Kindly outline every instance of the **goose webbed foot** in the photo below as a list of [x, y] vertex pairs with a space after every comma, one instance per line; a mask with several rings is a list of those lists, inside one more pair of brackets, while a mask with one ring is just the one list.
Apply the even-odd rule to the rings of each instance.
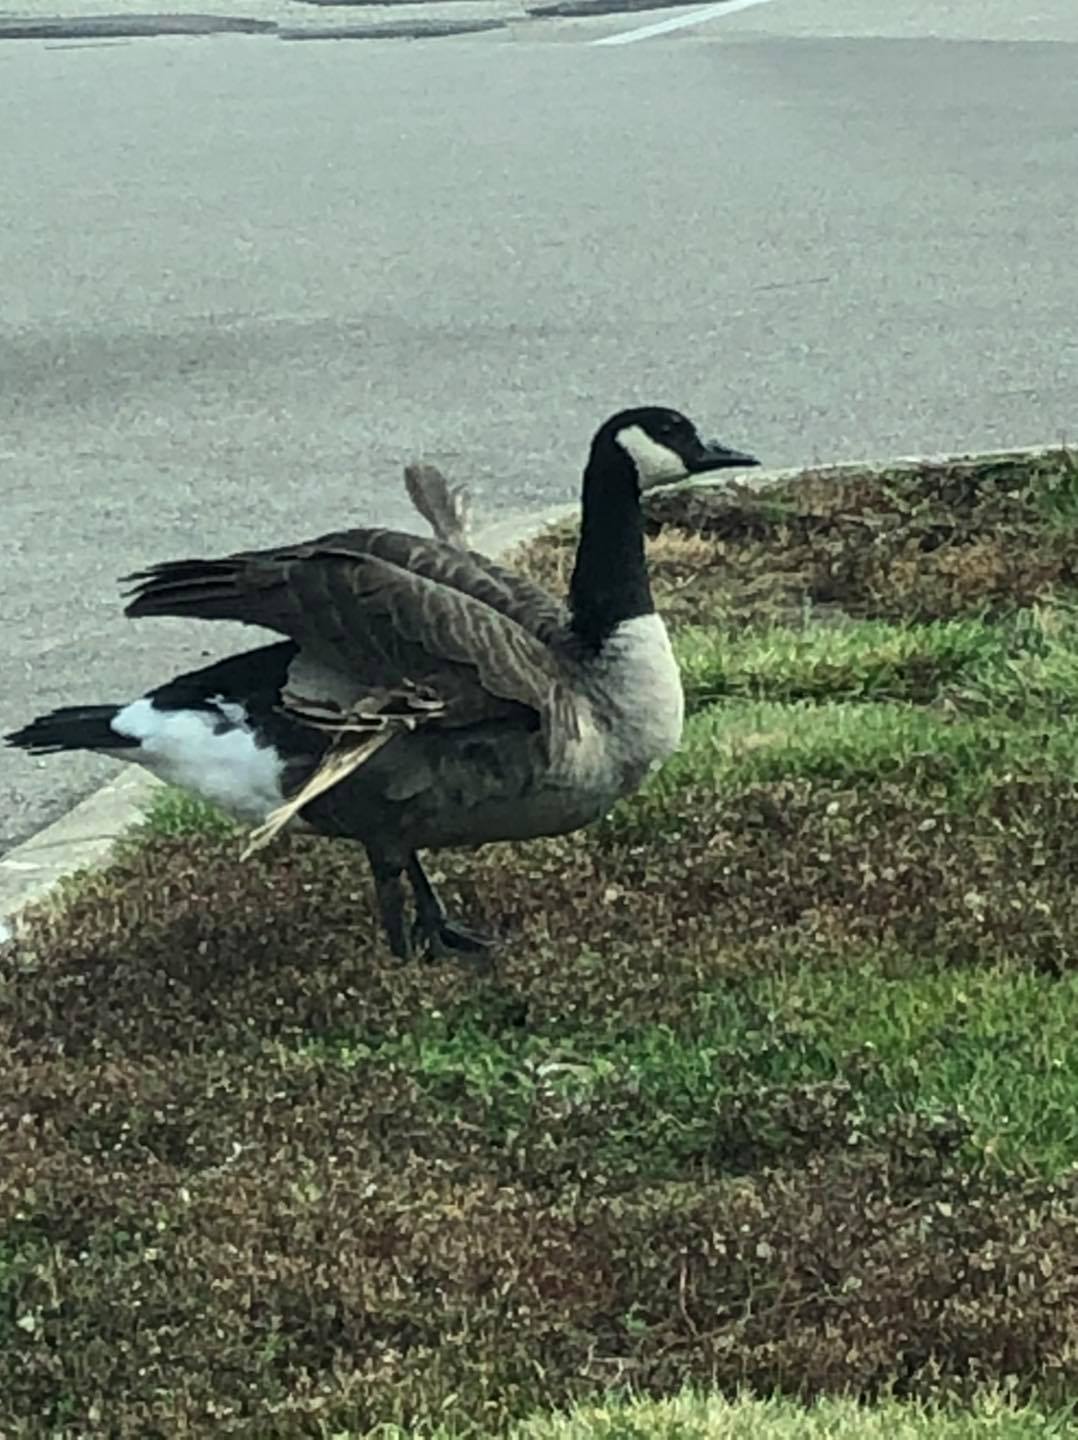
[[433, 960], [459, 959], [464, 956], [480, 959], [495, 947], [494, 939], [448, 917], [444, 905], [417, 856], [413, 855], [409, 861], [408, 870], [416, 900], [416, 919], [412, 934], [413, 944], [426, 950]]
[[[458, 960], [466, 956], [481, 967], [484, 958], [495, 945], [494, 940], [447, 916], [444, 904], [426, 874], [417, 856], [413, 854], [405, 865], [368, 852], [381, 921], [392, 953], [402, 961], [412, 960], [419, 951], [435, 961]], [[415, 922], [409, 926], [406, 916], [405, 868], [411, 882], [415, 899]]]
[[495, 942], [492, 938], [480, 934], [459, 923], [447, 920], [434, 927], [429, 927], [417, 918], [412, 931], [412, 943], [414, 951], [424, 953], [429, 960], [437, 962], [467, 962], [481, 968], [487, 963]]
[[455, 953], [471, 955], [481, 955], [493, 949], [496, 943], [494, 938], [456, 921], [446, 918], [439, 927], [438, 934], [440, 942]]

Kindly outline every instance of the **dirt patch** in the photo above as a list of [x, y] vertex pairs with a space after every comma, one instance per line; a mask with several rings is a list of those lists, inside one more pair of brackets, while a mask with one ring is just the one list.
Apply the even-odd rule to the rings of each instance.
[[[39, 1263], [19, 1280], [20, 1315], [33, 1315], [5, 1402], [15, 1414], [102, 1416], [115, 1436], [197, 1433], [225, 1418], [234, 1435], [302, 1435], [318, 1425], [363, 1433], [390, 1420], [411, 1427], [437, 1417], [473, 1434], [495, 1434], [510, 1412], [573, 1399], [629, 1380], [643, 1393], [668, 1393], [691, 1381], [811, 1392], [853, 1385], [862, 1395], [917, 1392], [938, 1364], [944, 1373], [931, 1389], [964, 1392], [973, 1376], [1055, 1373], [1065, 1381], [1078, 1286], [1071, 1261], [1078, 1232], [1067, 1196], [1036, 1189], [1002, 1195], [951, 1173], [948, 1138], [925, 1123], [812, 1159], [797, 1172], [772, 1172], [737, 1185], [551, 1201], [476, 1177], [447, 1186], [441, 1167], [415, 1159], [396, 1167], [295, 1168], [293, 1157], [244, 1156], [190, 1190], [176, 1170], [160, 1166], [158, 1193], [134, 1207], [122, 1194], [132, 1170], [98, 1166], [81, 1199], [79, 1217], [94, 1222], [78, 1250], [37, 1240]], [[346, 1126], [358, 1119], [356, 1098], [332, 1089], [297, 1107], [296, 1124], [339, 1098]], [[264, 1071], [253, 1078], [281, 1087], [284, 1077]], [[467, 1156], [468, 1132], [456, 1131], [459, 1151]]]

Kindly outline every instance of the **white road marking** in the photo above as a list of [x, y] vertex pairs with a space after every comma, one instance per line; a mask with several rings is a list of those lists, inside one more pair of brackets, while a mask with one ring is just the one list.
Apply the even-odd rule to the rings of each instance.
[[682, 13], [665, 20], [631, 30], [607, 36], [589, 43], [595, 45], [621, 45], [643, 40], [735, 13], [765, 3], [771, 0], [720, 0], [720, 2], [689, 13]]

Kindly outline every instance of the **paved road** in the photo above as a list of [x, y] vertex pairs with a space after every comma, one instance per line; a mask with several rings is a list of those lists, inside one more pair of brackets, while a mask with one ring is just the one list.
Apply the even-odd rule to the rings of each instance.
[[[234, 638], [218, 630], [121, 619], [114, 577], [150, 559], [306, 535], [353, 519], [405, 520], [399, 466], [421, 454], [474, 481], [487, 514], [533, 509], [571, 497], [590, 429], [611, 408], [639, 399], [675, 402], [771, 464], [1056, 439], [1077, 429], [1078, 310], [1073, 237], [1078, 174], [1078, 27], [1070, 0], [1040, 0], [1034, 22], [1009, 4], [856, 0], [778, 0], [617, 48], [589, 43], [674, 14], [517, 24], [489, 35], [424, 43], [281, 43], [252, 36], [63, 47], [20, 41], [0, 46], [0, 466], [6, 546], [0, 574], [0, 729], [60, 702], [119, 699]], [[87, 757], [40, 764], [0, 751], [0, 849], [47, 821], [112, 771]]]

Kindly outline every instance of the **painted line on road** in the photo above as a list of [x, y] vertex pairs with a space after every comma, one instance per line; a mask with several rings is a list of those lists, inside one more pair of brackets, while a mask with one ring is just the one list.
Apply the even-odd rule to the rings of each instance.
[[770, 0], [719, 0], [719, 2], [695, 11], [631, 30], [611, 35], [589, 42], [593, 45], [607, 46], [633, 43], [745, 10], [761, 4], [770, 3]]

